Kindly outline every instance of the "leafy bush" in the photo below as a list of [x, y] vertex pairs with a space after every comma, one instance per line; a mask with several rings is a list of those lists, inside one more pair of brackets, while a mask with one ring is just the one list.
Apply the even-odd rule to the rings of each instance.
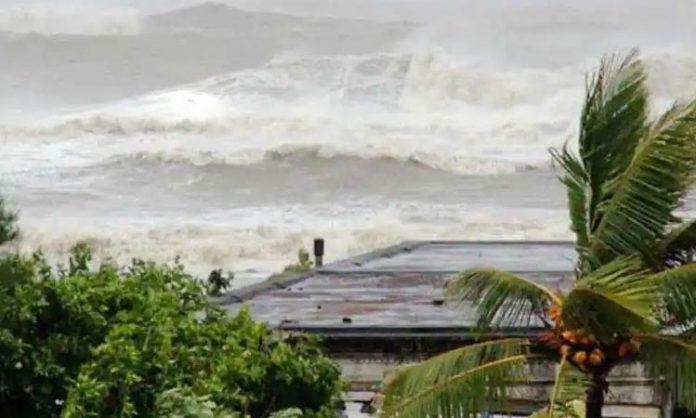
[[317, 341], [309, 337], [285, 338], [253, 320], [245, 310], [232, 317], [208, 301], [205, 286], [185, 272], [181, 265], [163, 266], [137, 260], [123, 270], [107, 262], [95, 270], [90, 269], [91, 255], [85, 244], [73, 248], [68, 269], [53, 273], [39, 253], [30, 258], [12, 254], [0, 259], [0, 416], [25, 417], [205, 417], [222, 418], [242, 416], [263, 417], [295, 407], [305, 416], [328, 415], [342, 388], [337, 367], [321, 354]]
[[234, 274], [230, 272], [225, 277], [223, 274], [221, 269], [217, 269], [212, 271], [211, 272], [207, 280], [206, 287], [208, 295], [213, 296], [220, 296], [223, 292], [229, 288], [234, 278]]
[[313, 268], [313, 263], [310, 259], [309, 253], [304, 249], [300, 249], [298, 252], [298, 259], [297, 263], [290, 264], [285, 266], [282, 272], [276, 273], [270, 276], [268, 280], [271, 281], [276, 281], [281, 280], [288, 277], [309, 272]]
[[16, 228], [16, 214], [8, 209], [3, 199], [0, 196], [0, 245], [10, 241], [16, 238], [18, 234], [18, 230]]

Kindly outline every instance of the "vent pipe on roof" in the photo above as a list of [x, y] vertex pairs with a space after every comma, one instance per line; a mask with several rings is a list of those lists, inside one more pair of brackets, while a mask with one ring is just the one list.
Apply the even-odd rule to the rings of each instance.
[[325, 245], [324, 239], [320, 238], [315, 238], [314, 241], [314, 249], [315, 265], [318, 269], [323, 266], [323, 260]]

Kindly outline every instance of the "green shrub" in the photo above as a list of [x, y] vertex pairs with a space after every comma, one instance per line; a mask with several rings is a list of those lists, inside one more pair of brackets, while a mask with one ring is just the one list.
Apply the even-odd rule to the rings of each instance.
[[95, 270], [90, 269], [91, 255], [85, 244], [73, 248], [68, 269], [53, 273], [40, 254], [30, 257], [11, 255], [0, 259], [0, 416], [27, 417], [184, 417], [195, 416], [221, 418], [240, 416], [263, 417], [291, 408], [299, 409], [305, 416], [328, 415], [342, 388], [337, 367], [322, 354], [316, 340], [308, 337], [287, 339], [253, 320], [245, 309], [233, 317], [208, 301], [205, 286], [184, 271], [181, 265], [163, 266], [137, 260], [124, 269], [107, 262]]
[[213, 296], [220, 296], [223, 292], [229, 288], [234, 278], [234, 274], [230, 272], [225, 277], [223, 274], [221, 269], [217, 269], [210, 272], [206, 283], [206, 287], [208, 295]]
[[216, 418], [216, 413], [217, 405], [211, 401], [209, 396], [199, 396], [195, 394], [188, 388], [183, 389], [177, 388], [164, 391], [158, 395], [155, 405], [155, 413], [158, 418]]
[[0, 245], [13, 240], [18, 236], [18, 231], [16, 227], [16, 220], [17, 216], [15, 212], [10, 211], [6, 206], [4, 201], [0, 196]]
[[282, 272], [276, 273], [272, 275], [267, 279], [270, 281], [276, 281], [281, 280], [288, 277], [293, 276], [300, 274], [306, 273], [312, 270], [313, 263], [310, 259], [309, 253], [304, 249], [300, 249], [298, 252], [298, 262], [285, 266]]

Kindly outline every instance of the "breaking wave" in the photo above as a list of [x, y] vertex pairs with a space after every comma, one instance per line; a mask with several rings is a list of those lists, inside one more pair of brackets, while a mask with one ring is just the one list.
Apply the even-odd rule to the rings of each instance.
[[573, 132], [572, 110], [577, 107], [578, 80], [563, 73], [574, 73], [573, 68], [562, 71], [522, 71], [493, 73], [457, 62], [435, 49], [414, 53], [277, 59], [259, 69], [238, 71], [210, 78], [203, 81], [121, 102], [98, 109], [71, 114], [30, 127], [0, 126], [0, 135], [6, 137], [47, 138], [85, 148], [100, 143], [94, 154], [102, 159], [130, 155], [201, 164], [216, 163], [241, 164], [255, 163], [276, 155], [310, 151], [323, 159], [341, 155], [365, 158], [390, 158], [402, 161], [414, 161], [434, 168], [463, 173], [511, 172], [532, 167], [548, 167], [547, 147], [559, 144]]
[[[39, 248], [54, 262], [62, 262], [70, 247], [79, 241], [86, 241], [94, 250], [96, 259], [110, 258], [122, 264], [127, 263], [134, 257], [143, 257], [161, 262], [170, 262], [179, 257], [191, 272], [204, 276], [212, 269], [221, 267], [236, 272], [239, 280], [235, 281], [236, 287], [266, 276], [281, 269], [290, 261], [295, 259], [299, 248], [310, 248], [313, 237], [321, 236], [326, 239], [329, 247], [328, 261], [337, 260], [369, 250], [387, 246], [403, 240], [424, 239], [501, 239], [566, 239], [570, 237], [566, 224], [565, 211], [520, 214], [501, 220], [500, 216], [468, 212], [460, 214], [462, 221], [452, 225], [438, 224], [424, 218], [421, 223], [397, 219], [392, 211], [384, 211], [367, 217], [363, 214], [346, 215], [340, 224], [317, 219], [312, 211], [292, 212], [292, 226], [288, 226], [286, 209], [257, 208], [249, 211], [252, 215], [238, 215], [235, 225], [216, 225], [196, 223], [173, 225], [158, 225], [149, 230], [121, 225], [115, 231], [105, 227], [85, 228], [84, 221], [72, 222], [68, 218], [59, 225], [43, 225], [24, 228], [19, 248], [29, 251]], [[451, 212], [457, 208], [444, 206], [440, 208], [429, 206], [420, 208], [424, 214], [440, 211]], [[249, 225], [248, 216], [258, 217], [261, 210], [266, 218], [264, 226]], [[345, 209], [331, 208], [333, 212]]]
[[[74, 111], [29, 125], [0, 125], [0, 138], [5, 138], [6, 154], [20, 159], [33, 147], [34, 159], [15, 163], [15, 167], [33, 168], [32, 164], [56, 164], [56, 155], [62, 155], [57, 164], [81, 166], [125, 158], [191, 163], [196, 165], [217, 164], [244, 165], [270, 161], [280, 156], [311, 153], [317, 158], [351, 157], [415, 162], [432, 168], [463, 174], [490, 174], [549, 169], [548, 148], [558, 146], [575, 134], [582, 95], [582, 65], [552, 69], [483, 69], [454, 58], [437, 49], [418, 48], [417, 52], [332, 56], [278, 58], [258, 68], [230, 72], [192, 83], [88, 110]], [[690, 94], [696, 74], [694, 56], [663, 52], [646, 55], [656, 107], [666, 107], [672, 98]]]

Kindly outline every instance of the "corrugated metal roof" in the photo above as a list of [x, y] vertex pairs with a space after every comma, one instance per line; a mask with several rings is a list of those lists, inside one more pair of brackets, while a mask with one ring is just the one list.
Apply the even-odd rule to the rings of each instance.
[[[572, 244], [565, 242], [503, 242], [428, 241], [424, 242], [410, 242], [328, 265], [322, 269], [307, 275], [241, 289], [228, 295], [228, 308], [235, 312], [243, 303], [250, 307], [254, 316], [272, 326], [293, 329], [351, 332], [371, 334], [378, 332], [471, 332], [473, 325], [472, 306], [453, 306], [444, 300], [443, 288], [448, 277], [464, 268], [483, 267], [494, 267], [522, 273], [552, 287], [562, 287], [573, 277], [574, 253]], [[518, 333], [520, 324], [511, 324], [510, 332]]]

